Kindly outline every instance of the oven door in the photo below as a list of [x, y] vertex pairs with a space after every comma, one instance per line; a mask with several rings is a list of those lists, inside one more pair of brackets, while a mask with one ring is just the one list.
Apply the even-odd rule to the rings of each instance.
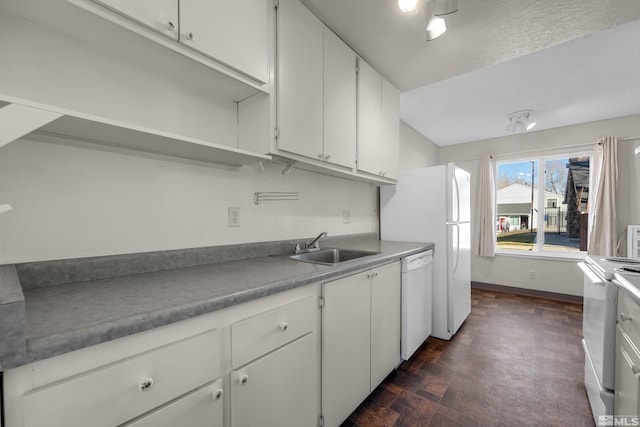
[[617, 310], [617, 288], [614, 283], [599, 276], [584, 263], [577, 263], [584, 274], [583, 332], [584, 342], [599, 382], [603, 388], [613, 390], [615, 378], [615, 330]]

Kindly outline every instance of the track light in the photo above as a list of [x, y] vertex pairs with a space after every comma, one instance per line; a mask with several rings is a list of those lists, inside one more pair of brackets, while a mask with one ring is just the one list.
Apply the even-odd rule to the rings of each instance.
[[445, 33], [447, 29], [445, 20], [439, 16], [451, 14], [458, 11], [457, 0], [426, 0], [424, 12], [427, 23], [426, 25], [425, 32], [426, 40], [431, 41]]
[[439, 37], [446, 32], [446, 24], [444, 19], [440, 17], [434, 16], [428, 20], [425, 30], [426, 34], [426, 40], [431, 41]]
[[535, 127], [536, 123], [535, 121], [532, 121], [530, 117], [532, 116], [533, 112], [532, 110], [523, 110], [512, 113], [507, 116], [509, 122], [506, 127], [505, 130], [509, 132], [517, 132], [528, 131]]

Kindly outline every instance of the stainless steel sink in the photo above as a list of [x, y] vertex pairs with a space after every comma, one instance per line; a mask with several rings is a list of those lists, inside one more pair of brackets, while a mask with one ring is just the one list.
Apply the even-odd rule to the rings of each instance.
[[379, 254], [378, 252], [365, 251], [361, 250], [339, 249], [331, 248], [333, 249], [324, 249], [290, 256], [291, 259], [306, 262], [328, 265], [336, 265], [343, 262], [368, 256]]

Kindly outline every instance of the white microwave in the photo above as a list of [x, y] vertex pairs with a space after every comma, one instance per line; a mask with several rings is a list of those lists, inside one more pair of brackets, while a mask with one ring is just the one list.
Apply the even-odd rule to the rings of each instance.
[[627, 256], [631, 258], [636, 258], [640, 259], [640, 225], [627, 225]]

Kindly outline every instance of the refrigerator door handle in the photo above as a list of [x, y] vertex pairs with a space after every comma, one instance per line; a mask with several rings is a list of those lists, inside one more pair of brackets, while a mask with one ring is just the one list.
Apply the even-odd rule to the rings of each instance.
[[457, 209], [456, 216], [455, 220], [452, 222], [459, 222], [460, 220], [460, 196], [459, 187], [456, 175], [455, 176], [455, 171], [454, 169], [453, 180], [455, 190], [455, 194], [456, 208]]
[[458, 224], [454, 224], [454, 225], [456, 232], [456, 237], [457, 241], [456, 246], [456, 259], [453, 270], [454, 271], [454, 275], [458, 268], [459, 261], [460, 255], [460, 235], [459, 226]]

